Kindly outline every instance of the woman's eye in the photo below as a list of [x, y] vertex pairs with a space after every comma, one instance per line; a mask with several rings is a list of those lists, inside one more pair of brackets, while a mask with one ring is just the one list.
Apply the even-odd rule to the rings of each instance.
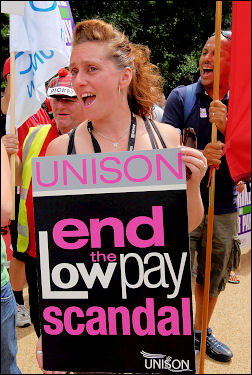
[[89, 69], [90, 72], [93, 72], [97, 70], [98, 69], [94, 66], [90, 66]]
[[74, 68], [74, 69], [71, 70], [71, 72], [72, 76], [77, 74], [78, 72], [78, 70]]

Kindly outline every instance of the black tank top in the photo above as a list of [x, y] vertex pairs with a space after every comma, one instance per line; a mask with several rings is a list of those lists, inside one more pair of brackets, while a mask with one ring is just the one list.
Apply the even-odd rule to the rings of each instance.
[[[152, 129], [153, 128], [159, 139], [163, 148], [167, 148], [165, 143], [156, 125], [152, 119], [149, 119], [149, 120], [145, 117], [143, 117], [143, 118], [147, 132], [149, 136], [152, 147], [152, 149], [158, 149], [158, 145]], [[69, 137], [69, 142], [68, 146], [67, 155], [71, 155], [76, 154], [76, 151], [74, 143], [75, 132], [77, 127], [75, 127], [72, 131], [67, 133]], [[89, 127], [90, 136], [93, 144], [95, 154], [96, 153], [101, 152], [100, 147], [97, 141], [92, 134], [90, 130], [91, 128]], [[133, 148], [131, 146], [131, 150], [134, 150], [134, 145]], [[151, 122], [152, 127], [150, 126], [149, 121]], [[89, 122], [89, 126], [93, 125], [91, 124]]]

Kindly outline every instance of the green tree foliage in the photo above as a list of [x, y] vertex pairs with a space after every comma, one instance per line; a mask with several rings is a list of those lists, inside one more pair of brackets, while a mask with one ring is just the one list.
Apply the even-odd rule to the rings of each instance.
[[[99, 18], [111, 23], [125, 33], [129, 38], [131, 42], [148, 45], [151, 51], [151, 59], [154, 64], [158, 65], [162, 75], [165, 79], [165, 84], [164, 91], [166, 95], [181, 82], [184, 76], [190, 74], [195, 81], [199, 76], [198, 62], [202, 48], [206, 40], [215, 31], [215, 14], [216, 2], [211, 0], [205, 3], [201, 0], [189, 1], [184, 0], [180, 1], [176, 0], [172, 1], [162, 0], [157, 1], [135, 0], [100, 1], [96, 0], [91, 1], [85, 0], [81, 2], [81, 7], [79, 1], [70, 1], [70, 3], [75, 23], [85, 19], [94, 18]], [[222, 29], [231, 29], [232, 13], [232, 1], [223, 1], [222, 12]]]
[[[151, 61], [159, 67], [161, 73], [165, 79], [164, 90], [166, 97], [172, 89], [181, 83], [184, 76], [190, 74], [195, 81], [199, 77], [198, 62], [201, 50], [206, 40], [215, 31], [215, 12], [216, 2], [212, 0], [207, 2], [200, 0], [191, 1], [179, 0], [170, 1], [166, 0], [153, 1], [139, 0], [112, 0], [108, 1], [94, 0], [71, 0], [69, 1], [75, 24], [85, 19], [95, 18], [99, 18], [111, 23], [125, 33], [129, 38], [132, 43], [137, 43], [148, 45], [151, 51]], [[231, 29], [232, 13], [232, 1], [223, 1], [222, 12], [222, 29]], [[2, 32], [3, 43], [2, 52], [6, 52], [7, 31], [4, 37]], [[2, 21], [2, 28], [7, 26], [5, 17]]]

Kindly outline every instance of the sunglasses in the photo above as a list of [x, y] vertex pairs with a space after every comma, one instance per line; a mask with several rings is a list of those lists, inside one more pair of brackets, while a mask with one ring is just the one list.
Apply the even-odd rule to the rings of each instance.
[[[221, 35], [222, 35], [229, 40], [233, 40], [231, 39], [232, 35], [232, 32], [230, 31], [221, 31]], [[214, 36], [215, 35], [215, 31], [214, 33], [210, 36]]]
[[[194, 148], [197, 148], [197, 137], [195, 132], [193, 128], [184, 128], [182, 134], [182, 143], [185, 147], [186, 146]], [[186, 169], [186, 180], [189, 180], [191, 177], [192, 172], [190, 170], [187, 166]]]

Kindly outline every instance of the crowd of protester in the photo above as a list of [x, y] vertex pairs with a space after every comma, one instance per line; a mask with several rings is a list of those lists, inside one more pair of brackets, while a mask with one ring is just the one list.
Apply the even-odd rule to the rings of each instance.
[[[24, 328], [32, 323], [39, 340], [37, 346], [37, 357], [40, 368], [43, 369], [37, 275], [36, 251], [31, 179], [28, 178], [26, 165], [29, 161], [22, 156], [32, 150], [34, 156], [42, 156], [108, 152], [119, 151], [127, 151], [131, 134], [129, 125], [133, 120], [137, 129], [132, 150], [146, 150], [154, 148], [170, 148], [181, 147], [182, 158], [191, 172], [187, 184], [188, 226], [190, 235], [191, 266], [197, 265], [196, 273], [194, 330], [195, 350], [199, 352], [201, 344], [204, 282], [209, 195], [208, 183], [211, 170], [217, 166], [214, 221], [212, 254], [206, 347], [206, 354], [215, 361], [228, 362], [233, 356], [232, 350], [225, 344], [216, 339], [209, 325], [220, 293], [224, 290], [231, 272], [235, 271], [234, 261], [235, 251], [239, 251], [239, 241], [237, 237], [237, 194], [243, 190], [241, 184], [238, 189], [231, 178], [223, 150], [227, 122], [232, 32], [221, 32], [220, 84], [220, 100], [213, 100], [213, 82], [215, 35], [211, 36], [204, 44], [199, 62], [200, 78], [195, 84], [190, 79], [173, 89], [166, 100], [163, 91], [163, 81], [155, 66], [150, 63], [150, 52], [148, 47], [132, 45], [126, 36], [109, 24], [99, 20], [88, 20], [76, 25], [73, 37], [73, 45], [69, 67], [60, 69], [56, 77], [52, 78], [47, 86], [47, 99], [39, 111], [31, 116], [18, 130], [18, 135], [5, 134], [5, 119], [10, 99], [9, 78], [10, 74], [9, 59], [5, 62], [3, 76], [6, 81], [6, 88], [1, 101], [1, 217], [1, 226], [10, 226], [13, 254], [8, 272], [5, 267], [6, 255], [4, 240], [1, 235], [1, 373], [21, 373], [16, 363], [17, 341], [15, 329], [7, 327], [16, 320], [16, 326]], [[16, 173], [16, 218], [10, 222], [11, 199], [9, 182], [10, 174], [8, 158], [15, 153]], [[190, 148], [185, 141], [184, 135], [187, 128], [193, 128], [197, 142]], [[211, 126], [214, 122], [218, 129], [217, 142], [211, 143]], [[23, 291], [26, 282], [28, 283], [29, 311], [24, 304]], [[185, 117], [185, 110], [188, 95], [192, 96], [191, 105]], [[21, 230], [25, 221], [28, 238]], [[22, 189], [28, 189], [26, 198], [22, 198]], [[89, 95], [88, 104], [83, 98], [84, 93]], [[9, 306], [2, 304], [9, 297]], [[43, 143], [38, 139], [45, 133]], [[72, 91], [61, 90], [67, 87]]]

